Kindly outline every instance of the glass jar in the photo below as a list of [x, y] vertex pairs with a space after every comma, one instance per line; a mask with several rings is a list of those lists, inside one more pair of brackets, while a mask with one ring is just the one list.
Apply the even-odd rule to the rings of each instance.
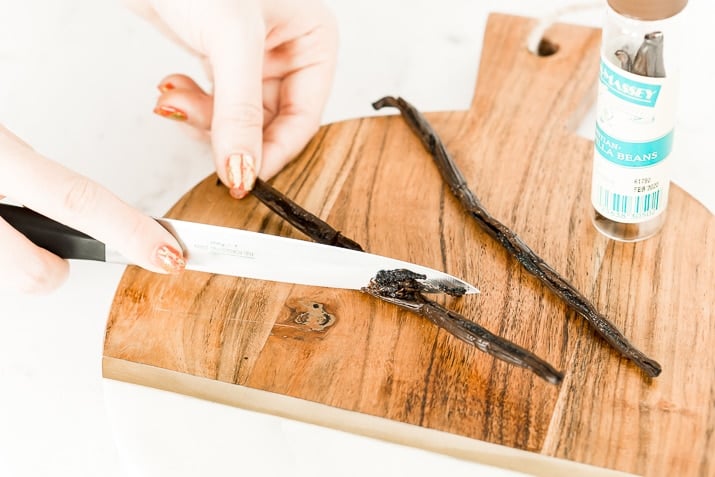
[[622, 241], [638, 241], [652, 236], [660, 230], [665, 222], [670, 180], [670, 170], [674, 162], [672, 157], [680, 51], [682, 47], [682, 12], [688, 0], [609, 0], [603, 32], [595, 133], [592, 184], [593, 223], [599, 231], [610, 238]]

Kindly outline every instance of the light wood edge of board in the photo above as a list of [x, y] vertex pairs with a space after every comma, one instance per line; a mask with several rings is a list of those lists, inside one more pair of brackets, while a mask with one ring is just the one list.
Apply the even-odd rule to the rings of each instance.
[[104, 356], [102, 364], [103, 378], [155, 388], [268, 415], [285, 418], [433, 452], [459, 459], [510, 470], [537, 477], [632, 477], [636, 475], [534, 453], [431, 429], [347, 410], [284, 395], [190, 375], [157, 367]]

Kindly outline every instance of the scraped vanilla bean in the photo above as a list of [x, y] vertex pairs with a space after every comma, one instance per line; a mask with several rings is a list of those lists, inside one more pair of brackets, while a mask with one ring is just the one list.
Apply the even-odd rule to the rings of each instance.
[[505, 248], [527, 271], [536, 277], [590, 324], [602, 337], [625, 357], [632, 361], [650, 376], [657, 377], [662, 371], [661, 365], [634, 347], [615, 326], [602, 314], [598, 312], [592, 303], [539, 257], [511, 230], [487, 212], [476, 196], [469, 188], [464, 177], [437, 134], [421, 113], [412, 105], [401, 98], [385, 97], [372, 104], [374, 108], [394, 107], [398, 109], [412, 131], [418, 135], [427, 151], [431, 154], [442, 176], [454, 195], [482, 229]]
[[382, 270], [372, 279], [375, 284], [381, 287], [381, 294], [386, 295], [397, 293], [404, 288], [405, 280], [410, 280], [414, 284], [413, 291], [417, 291], [421, 293], [444, 293], [456, 297], [460, 297], [466, 294], [467, 290], [462, 284], [452, 279], [432, 279], [428, 280], [426, 275], [420, 274], [404, 269], [396, 269], [394, 270]]
[[[463, 295], [465, 291], [461, 287], [421, 282], [426, 277], [407, 270], [395, 270], [391, 271], [381, 271], [361, 290], [367, 294], [422, 316], [461, 340], [501, 360], [528, 369], [551, 384], [559, 384], [564, 376], [548, 363], [532, 353], [505, 339], [495, 335], [457, 313], [447, 309], [425, 297], [422, 293], [442, 292], [458, 296]], [[341, 247], [362, 250], [359, 244], [343, 236], [328, 224], [309, 212], [263, 181], [257, 180], [252, 191], [258, 199], [289, 223], [316, 241]]]
[[439, 327], [444, 329], [457, 338], [499, 359], [520, 367], [529, 369], [543, 379], [553, 384], [560, 384], [564, 375], [548, 363], [525, 349], [509, 341], [490, 332], [484, 328], [456, 313], [428, 299], [422, 294], [424, 285], [418, 280], [426, 277], [407, 270], [393, 270], [391, 271], [380, 271], [362, 291], [424, 317]]

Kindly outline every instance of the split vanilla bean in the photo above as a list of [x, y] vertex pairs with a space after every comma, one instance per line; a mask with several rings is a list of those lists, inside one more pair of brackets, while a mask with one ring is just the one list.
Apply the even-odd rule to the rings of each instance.
[[635, 363], [647, 374], [652, 377], [658, 376], [662, 369], [659, 363], [650, 358], [633, 346], [617, 328], [602, 314], [598, 312], [593, 304], [533, 251], [511, 230], [488, 212], [468, 186], [464, 177], [439, 137], [424, 116], [412, 105], [401, 98], [385, 97], [372, 104], [374, 108], [394, 107], [398, 109], [410, 128], [420, 139], [424, 146], [434, 159], [440, 173], [454, 195], [482, 229], [497, 242], [531, 274], [537, 278], [550, 289], [572, 309], [585, 318], [590, 325], [612, 346], [628, 359]]
[[527, 350], [490, 332], [484, 328], [456, 313], [426, 298], [422, 293], [422, 284], [417, 280], [426, 276], [406, 270], [380, 271], [362, 291], [375, 297], [394, 304], [404, 309], [415, 313], [427, 319], [437, 326], [444, 329], [459, 339], [478, 348], [482, 351], [511, 364], [528, 369], [552, 384], [559, 384], [564, 376], [548, 363]]
[[[505, 362], [528, 369], [549, 383], [558, 384], [562, 381], [564, 375], [547, 362], [525, 349], [489, 331], [455, 312], [451, 311], [422, 295], [428, 292], [442, 292], [458, 296], [465, 292], [447, 287], [436, 290], [418, 281], [427, 277], [406, 270], [380, 271], [362, 290], [365, 293], [387, 302], [392, 303], [425, 318], [459, 339]], [[316, 216], [309, 212], [263, 181], [257, 180], [252, 191], [253, 195], [289, 223], [316, 241], [340, 247], [362, 250], [359, 244], [344, 236]]]

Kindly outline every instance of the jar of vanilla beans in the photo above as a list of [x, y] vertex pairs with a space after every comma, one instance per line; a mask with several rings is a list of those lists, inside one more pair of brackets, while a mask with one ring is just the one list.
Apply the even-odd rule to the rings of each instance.
[[657, 233], [665, 223], [671, 168], [678, 165], [673, 153], [674, 133], [680, 52], [683, 48], [683, 12], [688, 0], [609, 0], [603, 30], [597, 106], [592, 188], [593, 223], [599, 231], [610, 238], [622, 241], [636, 241], [645, 239]]

